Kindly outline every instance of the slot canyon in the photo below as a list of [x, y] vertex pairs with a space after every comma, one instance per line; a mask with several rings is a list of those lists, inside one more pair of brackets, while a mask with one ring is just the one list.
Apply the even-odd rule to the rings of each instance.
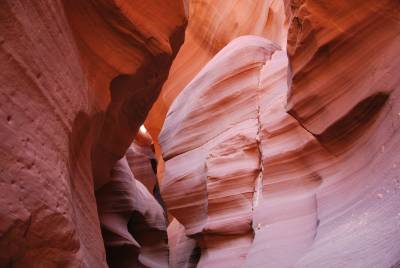
[[0, 268], [107, 267], [236, 268], [400, 268], [400, 0], [54, 0], [0, 0]]

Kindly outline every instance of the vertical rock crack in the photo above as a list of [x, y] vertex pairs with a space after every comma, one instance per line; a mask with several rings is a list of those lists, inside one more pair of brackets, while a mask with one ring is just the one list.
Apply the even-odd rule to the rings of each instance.
[[263, 173], [264, 171], [262, 161], [262, 155], [263, 157], [261, 142], [261, 118], [260, 120], [261, 113], [261, 109], [260, 105], [261, 101], [261, 97], [260, 92], [262, 89], [261, 73], [263, 68], [266, 64], [266, 62], [264, 62], [264, 64], [260, 66], [258, 77], [256, 93], [257, 97], [257, 105], [256, 109], [257, 113], [257, 128], [258, 126], [256, 137], [256, 142], [257, 142], [259, 173], [255, 181], [253, 199], [253, 203], [252, 208], [253, 212], [259, 204], [263, 186], [262, 187], [263, 181]]

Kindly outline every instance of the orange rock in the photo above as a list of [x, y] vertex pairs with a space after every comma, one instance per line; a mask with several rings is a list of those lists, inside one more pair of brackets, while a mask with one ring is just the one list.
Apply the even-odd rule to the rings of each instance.
[[185, 41], [172, 65], [168, 78], [161, 91], [159, 97], [153, 106], [146, 120], [145, 124], [155, 143], [155, 147], [159, 162], [158, 176], [161, 180], [164, 168], [160, 149], [158, 143], [158, 136], [163, 125], [168, 110], [174, 100], [196, 75], [211, 59], [218, 52], [232, 40], [243, 35], [257, 35], [266, 37], [284, 47], [286, 47], [286, 33], [287, 23], [285, 13], [285, 6], [282, 0], [274, 0], [270, 1], [262, 0], [227, 1], [223, 0], [193, 0], [189, 2], [189, 21], [186, 33]]

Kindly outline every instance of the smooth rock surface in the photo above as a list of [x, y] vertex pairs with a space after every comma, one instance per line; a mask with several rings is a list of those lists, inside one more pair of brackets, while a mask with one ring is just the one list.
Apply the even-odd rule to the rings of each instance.
[[167, 230], [168, 236], [168, 244], [170, 251], [169, 260], [169, 264], [171, 268], [192, 268], [196, 267], [200, 256], [200, 249], [195, 240], [185, 235], [185, 229], [175, 218], [169, 225]]
[[[193, 236], [201, 249], [199, 267], [392, 267], [400, 259], [400, 250], [398, 246], [400, 219], [397, 204], [400, 200], [398, 163], [395, 152], [399, 150], [400, 108], [398, 87], [393, 89], [385, 99], [373, 93], [370, 101], [352, 99], [356, 108], [328, 113], [339, 117], [331, 128], [328, 120], [322, 120], [332, 134], [318, 135], [289, 110], [291, 94], [287, 82], [295, 73], [290, 72], [285, 51], [281, 51], [264, 40], [256, 37], [242, 37], [233, 41], [212, 59], [174, 101], [169, 111], [159, 138], [165, 162], [165, 172], [161, 185], [162, 194], [170, 213], [185, 227], [185, 236]], [[322, 60], [318, 72], [328, 72], [321, 79], [329, 77], [329, 70]], [[269, 51], [262, 62], [257, 56], [262, 51]]]
[[317, 193], [318, 211], [320, 222], [317, 236], [311, 250], [298, 262], [298, 267], [391, 267], [398, 263], [400, 256], [400, 249], [398, 242], [400, 235], [400, 220], [398, 204], [400, 200], [398, 178], [400, 173], [398, 155], [400, 148], [400, 101], [400, 82], [398, 74], [400, 63], [398, 56], [400, 49], [400, 2], [389, 1], [298, 1], [291, 6], [291, 23], [288, 40], [288, 51], [292, 72], [289, 80], [291, 87], [287, 107], [288, 112], [294, 116], [305, 129], [316, 137], [320, 143], [335, 158], [320, 172], [324, 182]]
[[201, 254], [198, 267], [216, 266], [243, 267], [253, 239], [252, 216], [255, 183], [261, 172], [259, 144], [259, 90], [261, 69], [270, 59], [272, 54], [280, 48], [263, 38], [248, 36], [236, 39], [217, 54], [178, 97], [171, 107], [159, 139], [165, 161], [165, 172], [161, 185], [161, 192], [169, 212], [184, 226], [186, 235], [194, 236], [201, 249]]
[[143, 1], [139, 0], [129, 1], [113, 0], [99, 1], [81, 1], [77, 2], [64, 0], [65, 10], [79, 48], [81, 58], [89, 84], [90, 104], [94, 104], [94, 109], [98, 113], [99, 129], [92, 152], [93, 172], [96, 190], [107, 183], [111, 169], [116, 162], [125, 155], [125, 151], [131, 144], [138, 130], [159, 93], [162, 85], [167, 78], [170, 66], [180, 47], [183, 42], [186, 23], [186, 16], [184, 10], [183, 2], [179, 0], [167, 1], [159, 0]]
[[159, 96], [149, 113], [147, 118], [145, 124], [154, 141], [159, 164], [158, 170], [159, 170], [158, 176], [161, 180], [163, 173], [163, 161], [158, 142], [158, 136], [163, 125], [168, 110], [174, 100], [178, 95], [200, 71], [213, 57], [218, 52], [232, 40], [237, 37], [250, 34], [266, 37], [283, 47], [286, 47], [286, 37], [287, 31], [281, 29], [287, 29], [286, 10], [284, 1], [278, 0], [244, 0], [236, 1], [214, 0], [188, 0], [189, 14], [188, 25], [185, 36], [185, 40], [172, 65], [168, 78], [163, 86]]
[[[74, 1], [64, 0], [3, 0], [0, 6], [0, 267], [326, 267], [387, 268], [398, 267], [400, 262], [400, 132], [400, 2], [396, 0], [238, 0], [129, 0]], [[144, 119], [151, 136], [138, 130]]]
[[135, 139], [126, 152], [126, 157], [130, 168], [135, 178], [141, 182], [148, 190], [150, 193], [154, 193], [156, 185], [158, 185], [157, 181], [156, 172], [156, 160], [154, 152], [154, 147], [150, 135], [146, 133], [139, 132]]

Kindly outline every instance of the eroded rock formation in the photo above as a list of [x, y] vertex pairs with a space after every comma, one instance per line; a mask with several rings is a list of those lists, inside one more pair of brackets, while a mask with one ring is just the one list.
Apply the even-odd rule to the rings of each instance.
[[106, 184], [96, 192], [96, 196], [98, 204], [98, 208], [104, 241], [106, 248], [108, 263], [110, 267], [168, 267], [168, 242], [166, 229], [167, 225], [166, 216], [162, 207], [144, 185], [139, 180], [135, 179], [127, 160], [125, 156], [115, 164], [112, 172], [111, 181]]
[[67, 15], [76, 39], [89, 84], [89, 93], [95, 109], [100, 111], [101, 129], [95, 142], [92, 158], [96, 190], [109, 180], [110, 171], [117, 160], [124, 156], [126, 150], [132, 142], [135, 135], [157, 97], [163, 83], [167, 77], [170, 65], [184, 39], [184, 32], [186, 23], [183, 2], [179, 0], [166, 2], [161, 0], [144, 1], [130, 1], [109, 0], [105, 1], [82, 1], [78, 2], [64, 1], [65, 9]]
[[399, 202], [399, 164], [397, 154], [400, 144], [400, 104], [399, 100], [400, 88], [398, 72], [400, 65], [397, 55], [400, 49], [400, 25], [398, 20], [400, 13], [400, 2], [390, 1], [298, 1], [292, 5], [292, 23], [289, 31], [288, 50], [292, 72], [288, 97], [287, 109], [305, 129], [313, 135], [318, 141], [335, 158], [320, 172], [323, 182], [317, 194], [320, 223], [317, 237], [311, 250], [304, 255], [298, 265], [302, 267], [312, 267], [328, 265], [327, 259], [332, 266], [371, 267], [392, 267], [400, 258], [400, 250], [398, 246], [400, 217], [398, 208], [395, 204]]
[[[0, 267], [346, 267], [393, 267], [400, 263], [400, 175], [398, 153], [400, 149], [400, 78], [397, 74], [400, 67], [400, 3], [396, 0], [341, 0], [337, 1], [295, 0], [155, 0], [47, 1], [4, 0], [0, 4], [0, 124]], [[135, 135], [147, 116], [145, 124], [152, 137], [144, 132]], [[188, 25], [184, 39], [187, 16]]]
[[[159, 139], [165, 161], [165, 172], [161, 186], [163, 196], [169, 210], [184, 226], [186, 235], [195, 238], [202, 250], [198, 266], [256, 267], [268, 264], [277, 267], [291, 267], [311, 245], [315, 236], [318, 219], [315, 193], [321, 183], [321, 178], [312, 165], [315, 156], [301, 150], [307, 148], [317, 154], [320, 150], [319, 158], [327, 157], [313, 136], [299, 125], [285, 110], [288, 62], [285, 51], [265, 39], [250, 36], [236, 39], [223, 49], [195, 78], [178, 97], [171, 107]], [[283, 248], [292, 252], [290, 257], [280, 252]], [[278, 237], [286, 230], [286, 237]], [[284, 178], [281, 170], [286, 170]]]
[[[168, 73], [169, 68], [183, 40], [186, 18], [182, 1], [119, 1], [115, 0], [95, 1], [35, 1], [13, 0], [0, 2], [0, 58], [2, 66], [0, 76], [1, 151], [0, 164], [1, 169], [0, 214], [0, 267], [107, 267], [94, 190], [110, 182], [110, 175], [115, 163], [124, 155], [157, 95]], [[148, 201], [135, 196], [137, 202]]]
[[156, 160], [154, 152], [154, 147], [152, 143], [152, 139], [148, 133], [140, 131], [136, 137], [134, 141], [130, 146], [126, 152], [126, 157], [133, 174], [137, 180], [138, 180], [147, 188], [150, 193], [153, 193], [158, 190], [155, 190], [158, 186], [156, 175]]
[[[399, 78], [395, 73], [400, 67], [396, 54], [400, 51], [398, 18], [400, 6], [396, 1], [373, 2], [341, 1], [333, 3], [326, 1], [290, 1], [285, 12], [290, 19], [287, 60], [284, 46], [281, 51], [267, 46], [253, 37], [239, 38], [228, 45], [210, 61], [176, 98], [170, 108], [159, 138], [165, 164], [165, 172], [161, 186], [164, 199], [169, 210], [184, 227], [183, 242], [190, 236], [202, 250], [198, 267], [217, 267], [225, 265], [232, 267], [392, 267], [400, 258], [400, 249], [398, 245], [400, 220], [398, 208], [395, 204], [399, 202], [399, 164], [394, 153], [400, 150]], [[270, 52], [263, 63], [255, 55], [264, 49]], [[238, 53], [240, 45], [247, 53]], [[187, 256], [182, 256], [181, 262], [189, 261]], [[172, 189], [180, 189], [182, 196]], [[243, 68], [234, 69], [241, 63]]]
[[189, 0], [189, 20], [186, 32], [185, 41], [171, 67], [169, 76], [160, 93], [160, 95], [150, 111], [145, 124], [155, 143], [155, 147], [160, 165], [159, 166], [159, 178], [161, 178], [163, 173], [163, 161], [158, 144], [158, 136], [163, 125], [168, 110], [174, 100], [178, 95], [194, 77], [211, 59], [218, 52], [232, 40], [237, 37], [244, 35], [256, 35], [266, 37], [285, 48], [286, 46], [286, 31], [287, 25], [284, 1], [278, 0], [246, 0], [236, 1], [214, 0]]

